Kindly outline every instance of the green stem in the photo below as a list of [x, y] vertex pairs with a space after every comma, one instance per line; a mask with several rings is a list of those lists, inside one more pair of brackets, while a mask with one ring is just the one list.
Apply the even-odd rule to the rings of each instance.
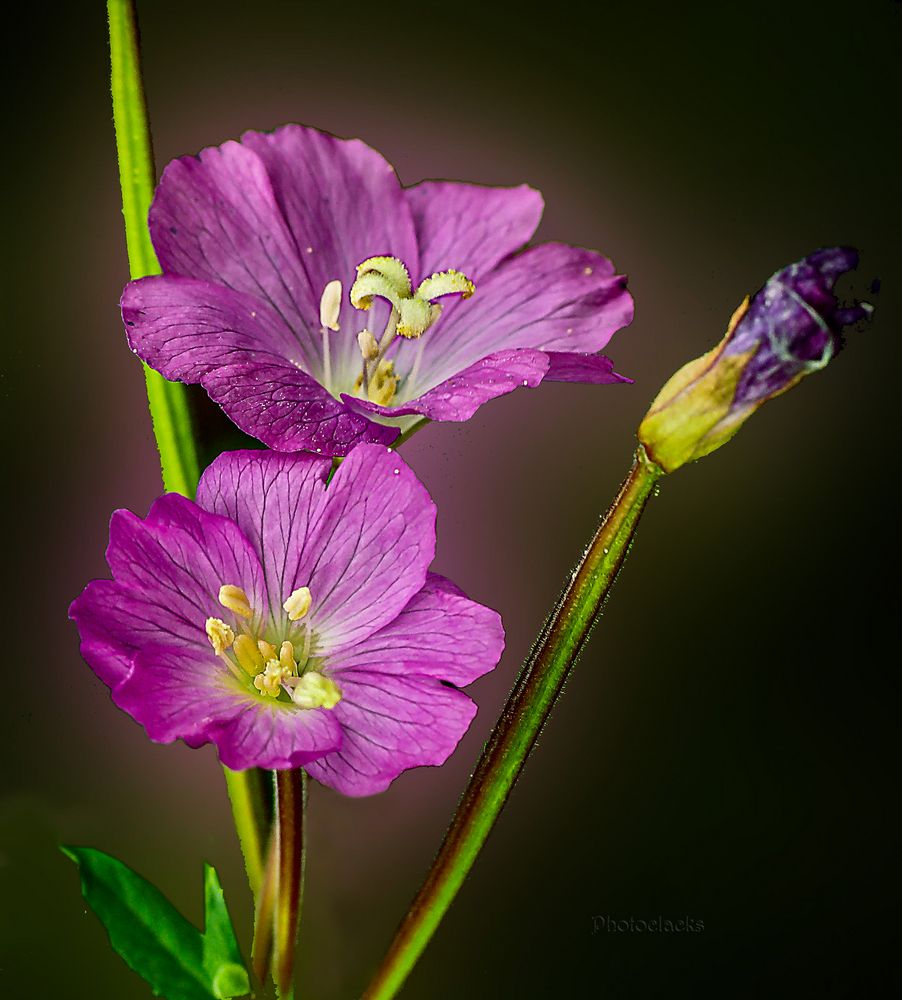
[[[141, 69], [135, 6], [131, 0], [107, 0], [111, 64], [111, 89], [122, 201], [130, 275], [134, 279], [160, 272], [148, 229], [148, 216], [155, 180], [155, 171]], [[194, 497], [199, 477], [199, 466], [184, 385], [170, 382], [145, 365], [144, 369], [153, 431], [159, 451], [164, 489]], [[257, 813], [253, 800], [259, 801], [251, 772], [225, 772], [231, 801], [238, 804], [235, 817], [252, 889], [262, 869], [262, 854], [259, 831], [252, 833], [250, 828]]]
[[363, 1000], [389, 1000], [396, 995], [437, 928], [475, 862], [502, 809], [601, 610], [627, 554], [639, 520], [662, 470], [650, 462], [640, 447], [631, 470], [525, 662], [507, 704], [486, 745], [437, 856], [366, 993]]
[[265, 773], [256, 769], [237, 772], [223, 766], [225, 778], [235, 824], [244, 859], [248, 881], [254, 898], [258, 893], [263, 879], [264, 849], [261, 833], [265, 828], [267, 821], [262, 808], [265, 792], [262, 786], [262, 779]]
[[[135, 4], [129, 0], [108, 0], [108, 10], [111, 62], [111, 85], [122, 200], [130, 273], [133, 279], [161, 273], [151, 241], [147, 221], [155, 180], [152, 147], [141, 72]], [[145, 365], [144, 369], [153, 428], [160, 455], [165, 490], [193, 496], [200, 475], [184, 385], [170, 382]]]

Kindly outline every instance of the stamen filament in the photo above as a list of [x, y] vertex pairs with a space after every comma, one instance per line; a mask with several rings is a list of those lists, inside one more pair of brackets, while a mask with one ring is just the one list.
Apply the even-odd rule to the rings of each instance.
[[321, 327], [322, 338], [323, 360], [323, 371], [324, 387], [331, 392], [332, 382], [330, 339], [328, 329], [324, 326]]

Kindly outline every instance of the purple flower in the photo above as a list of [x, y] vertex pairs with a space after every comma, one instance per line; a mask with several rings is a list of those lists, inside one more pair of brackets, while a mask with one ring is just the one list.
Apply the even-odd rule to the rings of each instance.
[[775, 273], [752, 299], [747, 310], [740, 318], [724, 351], [726, 358], [753, 352], [737, 386], [733, 406], [738, 407], [760, 402], [790, 388], [803, 376], [826, 365], [842, 345], [842, 328], [869, 317], [873, 308], [867, 303], [841, 304], [832, 290], [838, 278], [858, 266], [858, 253], [852, 248], [835, 247], [821, 249]]
[[451, 582], [427, 571], [435, 551], [435, 507], [423, 486], [390, 448], [363, 444], [351, 451], [326, 489], [330, 460], [309, 455], [251, 451], [222, 454], [202, 475], [196, 503], [174, 493], [157, 498], [144, 520], [122, 509], [113, 514], [107, 558], [114, 579], [92, 581], [69, 610], [81, 633], [83, 657], [111, 690], [114, 702], [136, 719], [156, 742], [215, 743], [223, 763], [232, 769], [304, 767], [315, 778], [348, 795], [365, 795], [383, 790], [406, 768], [444, 763], [467, 728], [477, 708], [459, 689], [496, 666], [505, 642], [498, 614], [467, 599]]
[[487, 400], [545, 379], [602, 383], [626, 381], [598, 351], [633, 317], [633, 301], [609, 260], [591, 251], [549, 242], [515, 254], [531, 237], [542, 213], [542, 197], [529, 187], [487, 188], [469, 184], [427, 181], [405, 190], [382, 156], [358, 140], [343, 141], [312, 129], [288, 125], [271, 134], [253, 132], [192, 157], [175, 160], [165, 170], [150, 210], [150, 231], [164, 274], [129, 283], [120, 303], [131, 347], [150, 365], [171, 379], [200, 384], [240, 428], [277, 450], [345, 454], [356, 442], [388, 443], [419, 419], [465, 421]]
[[874, 309], [865, 302], [841, 303], [833, 290], [837, 279], [858, 265], [858, 253], [851, 248], [832, 247], [819, 250], [775, 273], [750, 301], [747, 297], [733, 316], [724, 339], [712, 350], [682, 367], [664, 386], [639, 428], [639, 438], [648, 456], [667, 473], [724, 445], [763, 403], [795, 386], [803, 377], [825, 366], [842, 345], [843, 328], [869, 317]]

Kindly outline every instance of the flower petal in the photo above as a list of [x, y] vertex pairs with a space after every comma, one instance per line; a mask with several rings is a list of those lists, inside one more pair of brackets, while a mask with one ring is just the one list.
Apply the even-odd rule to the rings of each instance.
[[386, 407], [346, 395], [341, 397], [348, 407], [358, 413], [388, 416], [421, 415], [433, 420], [463, 421], [470, 418], [483, 403], [523, 386], [536, 387], [545, 377], [549, 362], [546, 352], [534, 350], [505, 350], [482, 359], [417, 398], [398, 406]]
[[326, 501], [298, 560], [295, 586], [309, 586], [313, 601], [307, 619], [321, 642], [321, 652], [330, 653], [348, 645], [359, 642], [395, 618], [422, 587], [435, 550], [435, 507], [428, 493], [407, 465], [392, 450], [370, 444], [355, 447], [339, 467], [326, 492]]
[[[271, 133], [245, 132], [241, 144], [254, 151], [265, 165], [280, 208], [294, 236], [306, 272], [318, 299], [329, 280], [340, 279], [347, 291], [356, 276], [356, 266], [368, 258], [381, 255], [398, 257], [416, 274], [419, 268], [417, 243], [411, 214], [392, 166], [377, 152], [359, 140], [342, 140], [318, 130], [290, 124]], [[351, 384], [361, 365], [355, 334], [366, 325], [379, 321], [382, 314], [381, 306], [374, 307], [379, 316], [354, 310], [345, 295], [339, 316], [340, 334], [332, 339], [332, 366], [337, 384]]]
[[343, 454], [357, 441], [391, 442], [397, 435], [397, 429], [376, 425], [351, 412], [301, 368], [304, 362], [295, 342], [280, 326], [271, 308], [250, 296], [192, 279], [164, 276], [142, 279], [127, 286], [122, 299], [122, 312], [132, 350], [168, 378], [188, 382], [199, 382], [240, 428], [274, 448], [287, 451], [307, 449], [329, 455]]
[[533, 248], [504, 262], [479, 284], [475, 296], [456, 305], [452, 314], [444, 315], [429, 332], [418, 383], [409, 388], [410, 395], [418, 395], [490, 354], [516, 347], [569, 352], [592, 353], [602, 349], [615, 331], [629, 323], [633, 315], [633, 303], [624, 277], [616, 275], [610, 261], [595, 252], [550, 242]]
[[311, 763], [306, 769], [312, 777], [344, 794], [352, 796], [370, 795], [385, 790], [401, 772], [412, 767], [443, 764], [454, 750], [476, 713], [476, 706], [465, 694], [432, 678], [413, 676], [405, 677], [356, 670], [343, 673], [339, 681], [343, 698], [333, 710], [343, 730], [342, 748]]
[[169, 744], [179, 738], [194, 748], [209, 742], [216, 743], [222, 763], [236, 771], [253, 767], [279, 769], [299, 767], [343, 745], [338, 720], [327, 710], [301, 710], [288, 703], [262, 698], [243, 687], [211, 652], [205, 657], [191, 657], [170, 648], [146, 646], [137, 654], [131, 675], [112, 691], [115, 703], [143, 725], [152, 741]]
[[328, 672], [338, 680], [346, 669], [398, 675], [416, 674], [450, 682], [459, 687], [465, 686], [495, 667], [504, 649], [504, 630], [499, 613], [465, 598], [457, 588], [443, 577], [430, 573], [422, 590], [414, 596], [397, 618], [363, 641], [329, 659]]
[[278, 205], [272, 183], [263, 160], [250, 147], [231, 141], [202, 151], [198, 157], [181, 157], [165, 167], [150, 210], [148, 227], [163, 271], [215, 283], [251, 296], [269, 305], [280, 336], [293, 335], [309, 372], [318, 373], [321, 359], [318, 307], [322, 286], [313, 283]]
[[[81, 639], [80, 650], [82, 656], [104, 683], [111, 687], [125, 679], [132, 668], [133, 657], [143, 641], [161, 641], [158, 606], [111, 580], [95, 580], [90, 582], [84, 590], [70, 605], [69, 616], [77, 625]], [[179, 622], [177, 632], [166, 637], [172, 644], [197, 650], [201, 648], [201, 642], [194, 626]]]
[[330, 459], [307, 454], [284, 454], [268, 451], [237, 451], [220, 454], [202, 474], [197, 491], [197, 504], [207, 510], [235, 521], [258, 553], [262, 562], [272, 617], [281, 621], [284, 617], [282, 602], [298, 585], [298, 565], [303, 556], [312, 526], [317, 522], [325, 502], [326, 482], [332, 464]]
[[203, 383], [209, 394], [240, 428], [275, 449], [288, 452], [306, 450], [331, 456], [343, 456], [358, 443], [391, 443], [399, 434], [398, 428], [375, 423], [363, 418], [327, 392], [310, 377], [286, 364], [235, 365], [219, 368], [204, 379]]
[[550, 363], [545, 377], [545, 381], [558, 381], [597, 384], [632, 383], [633, 380], [614, 372], [612, 359], [600, 354], [585, 354], [548, 351], [547, 355]]
[[114, 683], [130, 670], [128, 659], [135, 651], [150, 642], [206, 652], [211, 648], [204, 629], [207, 617], [229, 618], [229, 614], [218, 602], [218, 592], [223, 583], [243, 587], [255, 607], [262, 608], [263, 590], [262, 568], [255, 553], [234, 522], [206, 512], [178, 494], [168, 494], [155, 501], [145, 521], [122, 509], [113, 513], [107, 557], [115, 581], [94, 581], [70, 607], [70, 616], [76, 621], [82, 634], [85, 658], [106, 683]]
[[502, 260], [526, 244], [537, 228], [544, 206], [541, 193], [525, 185], [509, 188], [496, 188], [472, 184], [443, 181], [425, 181], [403, 191], [411, 209], [420, 249], [420, 278], [451, 268], [461, 271], [477, 283]]

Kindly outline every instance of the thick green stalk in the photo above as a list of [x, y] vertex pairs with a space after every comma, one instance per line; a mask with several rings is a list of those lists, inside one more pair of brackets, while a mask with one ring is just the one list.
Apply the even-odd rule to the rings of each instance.
[[[155, 171], [141, 69], [135, 8], [132, 0], [108, 0], [112, 100], [123, 209], [130, 274], [133, 279], [159, 273], [160, 269], [151, 243], [147, 220], [155, 181]], [[160, 456], [163, 482], [166, 490], [193, 498], [199, 477], [199, 467], [184, 385], [170, 382], [145, 365], [144, 367], [152, 425]], [[258, 821], [259, 799], [256, 776], [251, 772], [233, 772], [226, 770], [226, 777], [251, 888], [256, 892], [263, 863]]]
[[650, 462], [640, 447], [631, 470], [527, 658], [503, 712], [486, 745], [437, 856], [366, 993], [363, 1000], [389, 1000], [396, 995], [454, 899], [492, 829], [559, 694], [599, 614], [625, 558], [639, 519], [662, 471]]

